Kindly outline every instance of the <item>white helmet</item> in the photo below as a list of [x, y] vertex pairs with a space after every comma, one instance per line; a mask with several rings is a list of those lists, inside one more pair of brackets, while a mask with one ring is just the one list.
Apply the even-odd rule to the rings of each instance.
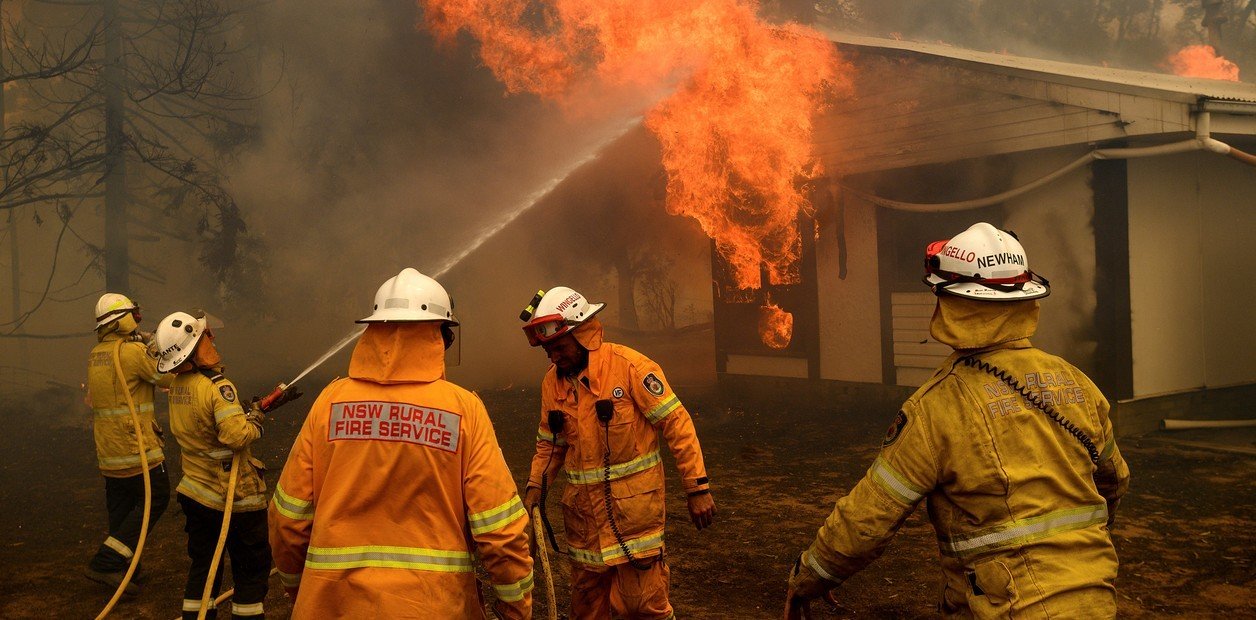
[[924, 282], [930, 286], [935, 294], [947, 293], [970, 299], [996, 301], [1011, 301], [1037, 299], [1050, 295], [1049, 282], [1029, 269], [1024, 249], [1014, 233], [999, 229], [985, 222], [979, 222], [951, 239], [931, 243], [926, 250]]
[[157, 370], [164, 373], [172, 370], [187, 360], [193, 353], [199, 340], [207, 328], [206, 319], [199, 319], [185, 312], [175, 312], [162, 319], [156, 330], [154, 341], [158, 357]]
[[520, 318], [526, 322], [523, 328], [532, 347], [554, 339], [562, 335], [591, 318], [605, 307], [605, 303], [591, 303], [581, 294], [568, 287], [559, 286], [551, 289], [547, 292], [538, 292]]
[[140, 308], [126, 296], [118, 293], [106, 293], [98, 299], [95, 307], [96, 327], [100, 328], [117, 319], [128, 312], [132, 312]]
[[377, 291], [372, 314], [355, 322], [359, 323], [410, 322], [440, 321], [452, 325], [459, 325], [452, 312], [453, 302], [446, 290], [435, 280], [412, 268], [405, 268], [396, 276], [386, 281]]

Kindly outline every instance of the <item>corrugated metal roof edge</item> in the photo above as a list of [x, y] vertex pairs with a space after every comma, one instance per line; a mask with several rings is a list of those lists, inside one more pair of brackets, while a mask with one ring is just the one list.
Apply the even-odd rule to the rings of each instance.
[[1197, 101], [1201, 99], [1256, 104], [1256, 84], [1187, 77], [1097, 66], [971, 50], [942, 44], [879, 38], [839, 32], [821, 28], [821, 32], [831, 41], [838, 45], [935, 57], [983, 65], [986, 70], [1001, 73], [1017, 72], [1046, 81], [1066, 83], [1080, 81], [1114, 90], [1134, 89], [1145, 92], [1158, 93], [1161, 98], [1177, 101]]

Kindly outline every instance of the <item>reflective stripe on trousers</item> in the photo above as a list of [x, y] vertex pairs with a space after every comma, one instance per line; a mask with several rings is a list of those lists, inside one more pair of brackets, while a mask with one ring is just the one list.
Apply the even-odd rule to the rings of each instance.
[[365, 567], [394, 568], [443, 572], [473, 572], [471, 553], [465, 551], [454, 551], [422, 548], [391, 546], [363, 546], [330, 548], [309, 546], [305, 564], [306, 568], [334, 570]]

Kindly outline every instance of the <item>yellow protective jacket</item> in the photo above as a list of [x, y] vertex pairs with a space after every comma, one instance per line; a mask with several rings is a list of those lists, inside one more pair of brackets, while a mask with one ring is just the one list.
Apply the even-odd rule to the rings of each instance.
[[273, 557], [283, 585], [296, 595], [292, 618], [484, 618], [473, 558], [478, 554], [498, 599], [497, 613], [504, 618], [530, 618], [533, 575], [526, 532], [530, 522], [499, 447], [490, 418], [478, 396], [444, 379], [444, 345], [435, 323], [371, 324], [354, 350], [347, 379], [337, 380], [325, 388], [311, 408], [277, 484], [269, 517]]
[[[543, 475], [552, 483], [561, 468], [568, 484], [563, 492], [564, 527], [572, 559], [594, 568], [627, 563], [623, 545], [638, 559], [660, 555], [664, 546], [665, 502], [664, 474], [658, 436], [663, 435], [675, 458], [687, 494], [709, 489], [709, 482], [694, 424], [657, 364], [632, 348], [602, 341], [602, 327], [595, 318], [575, 329], [574, 336], [589, 352], [587, 368], [574, 378], [560, 377], [552, 364], [543, 380], [541, 418], [528, 487], [540, 487]], [[607, 514], [605, 457], [609, 438], [609, 484], [615, 521], [622, 536], [623, 547], [612, 529]], [[614, 413], [605, 426], [598, 418], [596, 401], [609, 400]], [[549, 424], [548, 411], [562, 411], [565, 427], [556, 436]]]
[[171, 429], [181, 448], [183, 476], [176, 489], [180, 493], [211, 509], [225, 510], [225, 499], [235, 452], [242, 452], [241, 469], [238, 473], [232, 511], [239, 512], [262, 510], [266, 508], [266, 486], [261, 474], [265, 469], [263, 463], [251, 455], [250, 445], [264, 434], [261, 423], [247, 418], [234, 384], [223, 376], [220, 368], [179, 373], [170, 386], [169, 396]]
[[[1038, 302], [984, 302], [942, 295], [930, 327], [935, 338], [957, 350], [905, 404], [887, 433], [881, 452], [863, 479], [837, 505], [802, 560], [823, 578], [839, 583], [878, 557], [902, 523], [923, 498], [937, 536], [945, 584], [940, 608], [946, 616], [986, 618], [1015, 616], [1077, 618], [1114, 617], [1117, 559], [1108, 530], [1117, 502], [1128, 486], [1129, 470], [1113, 438], [1108, 402], [1085, 374], [1060, 358], [1033, 348], [1027, 339], [1037, 328]], [[1101, 462], [1097, 468], [1081, 443], [997, 377], [960, 361], [967, 356], [994, 366], [1054, 409], [1092, 440]]]
[[125, 395], [114, 365], [114, 351], [119, 355], [126, 384], [140, 419], [141, 432], [149, 467], [153, 467], [164, 462], [162, 434], [154, 414], [154, 386], [168, 386], [174, 376], [157, 372], [155, 359], [149, 354], [145, 345], [132, 339], [129, 334], [113, 331], [99, 336], [100, 341], [90, 352], [88, 370], [88, 397], [93, 413], [93, 427], [99, 468], [105, 477], [128, 477], [142, 473], [139, 445]]

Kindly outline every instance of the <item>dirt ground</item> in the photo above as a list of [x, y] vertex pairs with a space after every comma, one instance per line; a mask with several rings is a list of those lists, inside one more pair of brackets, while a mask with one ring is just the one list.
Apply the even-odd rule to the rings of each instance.
[[[669, 461], [668, 556], [672, 569], [672, 599], [680, 618], [778, 618], [786, 572], [841, 494], [858, 480], [873, 459], [893, 406], [868, 404], [882, 413], [853, 412], [819, 404], [730, 403], [715, 394], [681, 393], [697, 423], [718, 507], [716, 526], [699, 534], [689, 523], [673, 466]], [[1122, 504], [1114, 534], [1120, 557], [1119, 607], [1122, 617], [1254, 617], [1256, 610], [1252, 552], [1256, 547], [1256, 451], [1253, 433], [1215, 432], [1176, 436], [1160, 434], [1124, 439], [1120, 445], [1133, 470], [1133, 489]], [[80, 576], [84, 565], [106, 534], [103, 483], [95, 469], [89, 415], [72, 390], [51, 385], [32, 394], [8, 389], [0, 399], [0, 414], [7, 423], [0, 437], [0, 531], [8, 533], [0, 547], [0, 618], [91, 618], [100, 610], [111, 593]], [[884, 557], [839, 589], [840, 608], [816, 605], [818, 617], [909, 618], [934, 616], [937, 596], [936, 542], [920, 509], [908, 521]], [[170, 619], [178, 615], [185, 569], [183, 517], [174, 501], [151, 535], [143, 559], [149, 577], [141, 595], [120, 603], [113, 617]], [[533, 389], [483, 393], [506, 456], [518, 481], [525, 479], [533, 447], [538, 396]], [[258, 451], [272, 468], [267, 477], [272, 486], [305, 409], [292, 404], [272, 421]], [[290, 606], [273, 580], [267, 616], [286, 617]], [[179, 477], [177, 446], [167, 445], [172, 488]], [[554, 493], [551, 497], [551, 519], [561, 521]], [[538, 616], [543, 612], [543, 588], [538, 587]], [[559, 604], [565, 606], [567, 596], [560, 581]]]

